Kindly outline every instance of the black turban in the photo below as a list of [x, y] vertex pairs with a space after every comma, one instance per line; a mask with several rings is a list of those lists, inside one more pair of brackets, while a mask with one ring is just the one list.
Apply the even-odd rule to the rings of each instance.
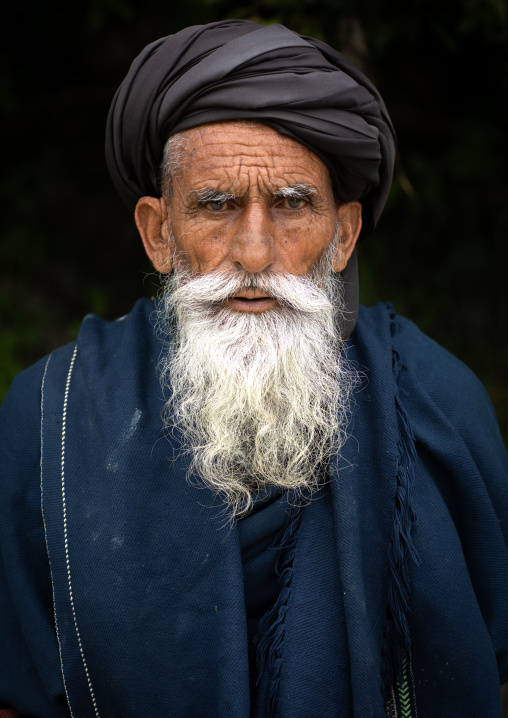
[[374, 86], [347, 58], [320, 41], [298, 35], [280, 25], [267, 26], [240, 20], [230, 20], [202, 26], [193, 26], [149, 44], [135, 60], [114, 98], [108, 118], [106, 148], [108, 167], [118, 192], [132, 211], [141, 195], [161, 196], [157, 180], [165, 141], [175, 133], [204, 123], [240, 119], [257, 120], [302, 143], [322, 159], [329, 168], [338, 198], [345, 201], [361, 200], [363, 207], [364, 236], [372, 231], [384, 206], [391, 182], [395, 148], [394, 130], [382, 99]]
[[[207, 25], [190, 27], [152, 43], [136, 58], [113, 100], [107, 123], [106, 152], [108, 167], [118, 192], [132, 211], [141, 196], [160, 196], [158, 177], [165, 141], [173, 134], [205, 123], [243, 119], [259, 121], [306, 146], [324, 161], [330, 171], [336, 196], [343, 201], [361, 200], [363, 208], [363, 236], [372, 232], [384, 206], [391, 183], [395, 150], [395, 135], [387, 110], [376, 88], [347, 58], [321, 41], [299, 35], [280, 25], [266, 26], [242, 20], [228, 20]], [[354, 326], [358, 304], [356, 258], [355, 253], [345, 272], [346, 300], [351, 312], [348, 333]]]

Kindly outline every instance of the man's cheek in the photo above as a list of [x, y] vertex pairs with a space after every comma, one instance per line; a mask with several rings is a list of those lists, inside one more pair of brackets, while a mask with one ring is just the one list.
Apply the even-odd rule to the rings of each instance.
[[214, 232], [207, 231], [197, 223], [193, 228], [188, 229], [185, 234], [179, 238], [175, 239], [176, 246], [179, 253], [185, 257], [186, 261], [195, 272], [205, 273], [214, 269], [226, 259], [229, 253], [230, 248], [230, 244], [224, 234], [218, 230]]

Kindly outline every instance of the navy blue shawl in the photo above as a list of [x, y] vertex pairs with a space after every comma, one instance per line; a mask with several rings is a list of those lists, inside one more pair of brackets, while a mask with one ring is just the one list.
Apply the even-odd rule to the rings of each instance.
[[[149, 320], [152, 304], [141, 300], [129, 316], [109, 324], [93, 316], [85, 318], [76, 344], [60, 349], [18, 377], [1, 409], [0, 604], [0, 701], [34, 717], [168, 718], [247, 718], [251, 713], [244, 590], [238, 530], [225, 525], [213, 495], [186, 482], [186, 459], [173, 455], [172, 445], [161, 433], [160, 410], [163, 402], [155, 368], [160, 349]], [[340, 459], [331, 466], [328, 490], [289, 521], [280, 597], [265, 628], [266, 657], [262, 685], [273, 713], [283, 718], [304, 716], [378, 718], [393, 714], [393, 696], [408, 716], [500, 716], [499, 682], [508, 681], [508, 464], [489, 399], [470, 371], [385, 305], [362, 311], [347, 354], [367, 376], [357, 393], [349, 437]], [[400, 668], [398, 684], [389, 670]], [[264, 704], [252, 710], [264, 716]]]

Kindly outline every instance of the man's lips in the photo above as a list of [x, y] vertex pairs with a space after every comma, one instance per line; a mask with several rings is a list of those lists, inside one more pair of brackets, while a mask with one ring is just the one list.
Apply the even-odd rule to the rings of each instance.
[[263, 299], [272, 298], [268, 293], [262, 290], [258, 289], [244, 289], [239, 291], [235, 294], [233, 298], [237, 298], [249, 300], [258, 299]]
[[242, 290], [229, 299], [227, 302], [230, 307], [238, 311], [260, 312], [275, 306], [277, 302], [273, 297], [260, 290]]

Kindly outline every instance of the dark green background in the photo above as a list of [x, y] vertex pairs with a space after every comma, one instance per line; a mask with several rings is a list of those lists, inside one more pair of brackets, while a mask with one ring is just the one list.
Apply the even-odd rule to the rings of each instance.
[[127, 312], [139, 295], [155, 293], [157, 282], [145, 258], [131, 218], [113, 191], [103, 160], [104, 125], [110, 102], [132, 59], [148, 42], [192, 24], [233, 17], [283, 23], [293, 29], [325, 40], [354, 59], [380, 88], [398, 132], [399, 146], [393, 190], [376, 233], [360, 247], [362, 302], [391, 299], [398, 310], [471, 366], [490, 391], [506, 437], [508, 433], [507, 247], [508, 225], [507, 139], [508, 7], [506, 0], [404, 0], [362, 0], [354, 3], [343, 0], [265, 0], [242, 5], [221, 0], [186, 0], [182, 2], [148, 0], [90, 0], [70, 4], [64, 14], [49, 3], [30, 6], [13, 3], [3, 16], [0, 55], [0, 96], [2, 124], [2, 220], [0, 258], [0, 398], [16, 372], [60, 344], [75, 337], [82, 316], [92, 310], [109, 319]]

